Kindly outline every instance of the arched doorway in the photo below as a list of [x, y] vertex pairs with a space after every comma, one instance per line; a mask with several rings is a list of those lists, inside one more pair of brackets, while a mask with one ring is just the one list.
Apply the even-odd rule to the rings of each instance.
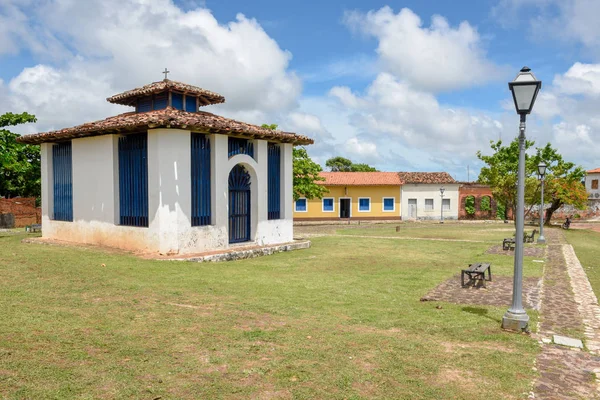
[[251, 207], [250, 174], [243, 166], [238, 164], [231, 171], [229, 175], [229, 243], [235, 243], [250, 241], [251, 219]]

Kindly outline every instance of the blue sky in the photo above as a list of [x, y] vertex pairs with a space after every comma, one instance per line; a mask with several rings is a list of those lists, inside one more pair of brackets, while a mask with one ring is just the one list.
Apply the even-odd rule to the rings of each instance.
[[38, 115], [39, 123], [19, 128], [21, 133], [58, 129], [128, 111], [104, 102], [109, 95], [161, 79], [164, 66], [172, 71], [170, 77], [222, 93], [228, 102], [205, 110], [252, 123], [275, 122], [283, 129], [312, 136], [317, 142], [307, 150], [320, 163], [337, 154], [390, 171], [447, 171], [460, 180], [467, 180], [467, 165], [473, 180], [481, 166], [475, 154], [477, 150], [489, 151], [489, 140], [513, 140], [519, 120], [513, 110], [507, 85], [523, 65], [529, 65], [544, 85], [528, 124], [528, 136], [540, 145], [550, 142], [568, 158], [590, 169], [600, 166], [596, 150], [600, 135], [600, 118], [595, 116], [600, 105], [600, 28], [593, 17], [600, 12], [600, 2], [590, 0], [372, 1], [305, 1], [301, 2], [217, 0], [113, 0], [78, 2], [67, 0], [0, 0], [0, 111], [28, 111]]

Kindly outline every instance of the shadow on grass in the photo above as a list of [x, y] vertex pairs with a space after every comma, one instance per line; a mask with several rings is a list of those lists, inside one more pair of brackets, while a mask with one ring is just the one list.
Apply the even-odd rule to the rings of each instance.
[[488, 310], [484, 308], [472, 307], [463, 307], [461, 310], [472, 314], [484, 317], [496, 322], [501, 323], [501, 320], [490, 316], [489, 314], [488, 316]]

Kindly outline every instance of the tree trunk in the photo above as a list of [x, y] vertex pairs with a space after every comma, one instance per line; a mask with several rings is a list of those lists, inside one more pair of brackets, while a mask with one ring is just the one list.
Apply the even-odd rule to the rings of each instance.
[[562, 201], [556, 199], [554, 200], [553, 200], [549, 208], [547, 209], [546, 209], [544, 225], [546, 225], [550, 226], [550, 223], [553, 213], [559, 208], [563, 205]]

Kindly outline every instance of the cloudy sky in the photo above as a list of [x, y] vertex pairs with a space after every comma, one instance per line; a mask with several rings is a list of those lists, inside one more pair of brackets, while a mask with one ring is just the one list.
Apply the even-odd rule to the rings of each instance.
[[22, 134], [63, 128], [128, 111], [104, 101], [110, 95], [162, 79], [161, 71], [168, 66], [171, 78], [224, 94], [227, 102], [204, 110], [253, 123], [278, 123], [281, 129], [314, 137], [316, 144], [307, 148], [312, 158], [321, 163], [337, 154], [388, 171], [448, 171], [458, 180], [475, 179], [481, 166], [475, 154], [479, 149], [489, 152], [489, 140], [511, 141], [517, 134], [518, 122], [507, 86], [522, 66], [528, 65], [544, 85], [528, 124], [528, 137], [541, 146], [549, 141], [568, 159], [590, 169], [599, 167], [600, 115], [600, 0], [419, 0], [386, 2], [361, 0], [327, 1], [229, 0], [0, 0], [0, 113], [29, 111], [38, 117], [39, 123], [18, 128]]

